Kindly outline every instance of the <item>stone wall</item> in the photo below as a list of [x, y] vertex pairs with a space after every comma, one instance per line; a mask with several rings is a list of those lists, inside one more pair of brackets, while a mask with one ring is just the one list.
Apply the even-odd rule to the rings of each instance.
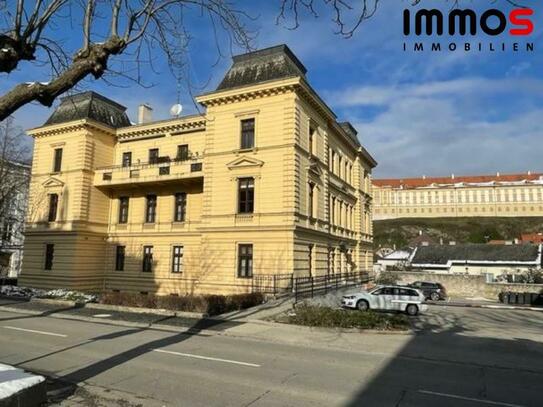
[[392, 274], [398, 277], [398, 282], [405, 284], [417, 281], [423, 281], [438, 282], [444, 285], [450, 297], [483, 297], [495, 300], [498, 298], [498, 294], [503, 291], [541, 293], [543, 293], [543, 284], [498, 283], [486, 283], [485, 276], [457, 274], [448, 274], [422, 271], [420, 272], [413, 272], [395, 271], [386, 273]]

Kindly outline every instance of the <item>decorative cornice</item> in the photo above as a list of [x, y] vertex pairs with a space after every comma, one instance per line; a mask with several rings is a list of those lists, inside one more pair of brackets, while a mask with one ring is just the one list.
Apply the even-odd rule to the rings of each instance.
[[72, 132], [82, 130], [92, 130], [101, 132], [108, 135], [114, 135], [116, 131], [115, 129], [104, 125], [91, 119], [84, 119], [65, 123], [45, 126], [28, 130], [26, 133], [34, 138], [38, 138]]
[[119, 141], [135, 140], [159, 134], [170, 133], [180, 134], [184, 132], [204, 131], [206, 127], [206, 120], [205, 116], [199, 115], [184, 118], [168, 120], [124, 128], [118, 130], [117, 135]]
[[245, 101], [257, 99], [268, 96], [279, 95], [295, 91], [295, 86], [300, 83], [301, 78], [292, 78], [287, 80], [274, 81], [253, 86], [249, 86], [242, 88], [238, 88], [230, 90], [222, 91], [201, 95], [196, 98], [197, 102], [207, 107], [222, 105], [241, 101]]

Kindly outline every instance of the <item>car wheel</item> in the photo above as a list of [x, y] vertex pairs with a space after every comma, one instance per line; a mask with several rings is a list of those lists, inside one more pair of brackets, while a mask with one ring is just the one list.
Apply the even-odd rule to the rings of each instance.
[[406, 313], [410, 316], [415, 316], [417, 315], [419, 311], [418, 306], [413, 304], [409, 304], [406, 308]]
[[361, 311], [366, 311], [369, 309], [369, 305], [367, 301], [363, 300], [359, 300], [356, 305], [357, 309]]
[[439, 301], [440, 297], [439, 293], [435, 292], [432, 292], [430, 296], [430, 299], [433, 301]]

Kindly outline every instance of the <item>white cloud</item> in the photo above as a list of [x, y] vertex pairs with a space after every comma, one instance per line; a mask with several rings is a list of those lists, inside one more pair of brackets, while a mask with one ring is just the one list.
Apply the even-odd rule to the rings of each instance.
[[536, 108], [503, 120], [491, 121], [480, 115], [479, 119], [467, 120], [463, 107], [452, 100], [428, 98], [407, 97], [393, 102], [388, 109], [371, 120], [354, 122], [360, 132], [362, 142], [375, 157], [380, 164], [376, 171], [376, 176], [387, 177], [401, 177], [426, 175], [469, 174], [491, 173], [497, 171], [506, 172], [541, 171], [540, 149], [533, 147], [539, 145], [543, 131], [543, 124], [540, 119], [543, 114], [543, 108]]
[[368, 86], [352, 87], [342, 91], [328, 92], [327, 96], [332, 105], [341, 107], [364, 106], [372, 105], [385, 106], [398, 100], [415, 97], [464, 97], [471, 94], [480, 97], [484, 95], [504, 93], [514, 91], [526, 93], [539, 94], [543, 93], [543, 81], [535, 79], [490, 79], [474, 77], [475, 78], [464, 78], [441, 81], [432, 81], [423, 83], [381, 86]]

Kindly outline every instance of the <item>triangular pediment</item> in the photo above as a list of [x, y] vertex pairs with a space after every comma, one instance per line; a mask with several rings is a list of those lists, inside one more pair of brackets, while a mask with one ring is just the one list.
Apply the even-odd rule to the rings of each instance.
[[263, 166], [264, 162], [260, 160], [253, 158], [245, 156], [242, 156], [231, 162], [226, 165], [230, 169], [240, 168], [253, 167], [257, 166], [259, 167]]
[[311, 162], [308, 166], [307, 169], [309, 173], [318, 178], [320, 178], [323, 174], [323, 173], [319, 165], [315, 162]]
[[52, 177], [51, 177], [42, 183], [42, 186], [46, 188], [59, 187], [63, 187], [64, 185], [64, 183], [56, 178]]

